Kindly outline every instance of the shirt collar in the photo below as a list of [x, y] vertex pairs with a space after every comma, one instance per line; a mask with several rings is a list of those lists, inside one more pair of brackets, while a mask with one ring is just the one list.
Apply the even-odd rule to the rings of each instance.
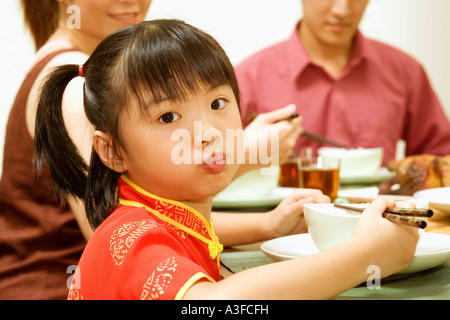
[[310, 57], [307, 53], [299, 36], [298, 32], [301, 22], [300, 20], [296, 25], [293, 32], [287, 42], [287, 56], [288, 64], [290, 71], [291, 75], [294, 80], [298, 78], [303, 72], [311, 63]]
[[[292, 78], [295, 80], [300, 76], [311, 63], [310, 58], [298, 34], [298, 32], [301, 22], [300, 20], [295, 27], [293, 32], [287, 42], [287, 57]], [[373, 49], [370, 40], [364, 37], [362, 33], [358, 30], [354, 38], [354, 43], [353, 52], [347, 67], [351, 69], [357, 66], [365, 60], [372, 62], [379, 67], [384, 65], [383, 64], [379, 57]]]
[[383, 61], [377, 53], [373, 46], [373, 41], [367, 38], [358, 30], [355, 36], [354, 40], [354, 44], [353, 55], [351, 59], [350, 63], [358, 64], [361, 60], [366, 60], [373, 63], [378, 67], [383, 68]]

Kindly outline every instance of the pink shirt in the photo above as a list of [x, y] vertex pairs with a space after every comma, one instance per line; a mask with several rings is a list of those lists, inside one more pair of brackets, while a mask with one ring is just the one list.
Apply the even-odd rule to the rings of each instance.
[[[416, 60], [396, 49], [385, 44], [365, 38], [359, 31], [355, 37], [353, 55], [338, 79], [332, 77], [322, 68], [311, 63], [297, 32], [298, 24], [291, 37], [287, 40], [259, 52], [236, 66], [241, 95], [242, 118], [246, 126], [249, 121], [245, 118], [249, 112], [263, 113], [293, 103], [297, 105], [298, 112], [303, 118], [303, 126], [305, 130], [324, 135], [337, 141], [357, 147], [384, 147], [384, 161], [394, 159], [397, 139], [404, 139], [407, 143], [406, 155], [426, 153], [439, 155], [450, 154], [450, 124], [430, 84], [423, 68]], [[298, 144], [311, 146], [314, 151], [321, 146], [300, 136]]]

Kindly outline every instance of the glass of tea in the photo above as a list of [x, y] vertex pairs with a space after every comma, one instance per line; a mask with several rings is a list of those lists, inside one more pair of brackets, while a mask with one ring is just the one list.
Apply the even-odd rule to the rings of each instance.
[[301, 158], [308, 158], [312, 157], [312, 151], [311, 147], [297, 146], [293, 148], [291, 156], [289, 157], [287, 161], [280, 165], [280, 171], [278, 185], [281, 187], [288, 187], [299, 188], [300, 184], [299, 167]]
[[319, 189], [333, 201], [337, 198], [338, 192], [340, 185], [339, 173], [340, 161], [339, 159], [326, 159], [319, 156], [319, 157], [298, 158], [299, 187], [304, 188]]
[[281, 165], [280, 166], [280, 171], [278, 185], [281, 187], [289, 187], [298, 188], [300, 187], [299, 174], [299, 158], [295, 157], [290, 157], [286, 162]]

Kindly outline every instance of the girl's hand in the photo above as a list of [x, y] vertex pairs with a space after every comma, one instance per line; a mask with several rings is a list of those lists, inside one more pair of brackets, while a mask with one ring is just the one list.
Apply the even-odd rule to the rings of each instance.
[[403, 269], [407, 266], [414, 255], [419, 237], [418, 229], [414, 227], [397, 224], [390, 221], [382, 217], [382, 214], [387, 207], [404, 207], [415, 208], [414, 204], [410, 202], [395, 203], [391, 200], [384, 198], [377, 198], [371, 204], [363, 213], [360, 220], [357, 225], [350, 241], [354, 241], [355, 249], [359, 248], [363, 251], [369, 253], [369, 257], [368, 265], [377, 265], [380, 269], [382, 277], [390, 275]]
[[269, 229], [273, 235], [273, 237], [279, 237], [298, 233], [307, 232], [303, 211], [303, 205], [306, 203], [330, 203], [330, 198], [324, 195], [320, 190], [312, 189], [296, 189], [288, 196], [273, 210], [267, 213], [266, 216], [268, 220]]

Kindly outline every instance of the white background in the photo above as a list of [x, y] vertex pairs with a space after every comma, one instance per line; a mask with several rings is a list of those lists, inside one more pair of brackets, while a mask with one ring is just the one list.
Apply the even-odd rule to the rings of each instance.
[[[289, 37], [296, 23], [302, 16], [301, 0], [153, 0], [148, 16], [149, 19], [160, 18], [179, 18], [200, 28], [214, 36], [226, 50], [231, 60], [235, 64], [251, 54], [265, 47]], [[409, 53], [423, 64], [438, 95], [449, 117], [450, 116], [450, 0], [371, 0], [367, 9], [361, 25], [361, 30], [365, 35], [391, 44]], [[0, 37], [1, 41], [0, 60], [0, 159], [2, 159], [3, 151], [4, 133], [9, 111], [17, 90], [28, 68], [34, 53], [33, 43], [24, 25], [19, 0], [2, 0], [0, 14]]]

